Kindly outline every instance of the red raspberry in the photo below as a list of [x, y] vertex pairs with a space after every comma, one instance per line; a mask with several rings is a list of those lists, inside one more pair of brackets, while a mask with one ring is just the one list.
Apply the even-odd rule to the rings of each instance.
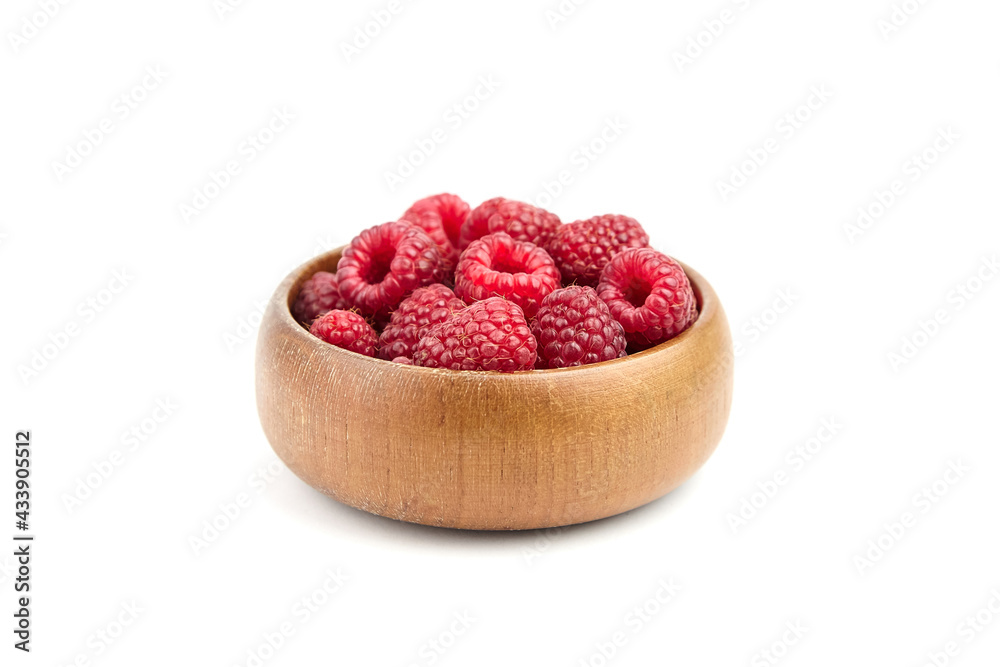
[[451, 289], [441, 284], [436, 284], [417, 289], [411, 296], [404, 300], [392, 315], [390, 322], [383, 331], [379, 339], [379, 357], [386, 360], [393, 360], [397, 357], [411, 357], [418, 342], [430, 326], [450, 319], [453, 314], [465, 308], [466, 304], [455, 296]]
[[377, 340], [376, 332], [366, 320], [358, 314], [350, 311], [338, 310], [331, 310], [316, 320], [310, 328], [310, 333], [327, 342], [338, 347], [370, 357], [374, 357]]
[[490, 199], [471, 211], [461, 230], [459, 249], [464, 250], [474, 241], [488, 234], [499, 232], [506, 232], [516, 240], [530, 242], [543, 247], [561, 224], [560, 219], [554, 214], [529, 204], [502, 198]]
[[388, 315], [403, 299], [417, 288], [440, 281], [443, 276], [443, 260], [435, 242], [418, 228], [406, 222], [389, 222], [363, 231], [344, 251], [339, 263], [336, 277], [341, 296], [363, 314], [379, 320], [387, 319]]
[[629, 342], [635, 349], [646, 349], [674, 337], [686, 329], [698, 317], [696, 299], [688, 278], [679, 264], [670, 257], [649, 248], [632, 248], [619, 253], [604, 268], [597, 291], [600, 297], [608, 306], [613, 316], [623, 327]]
[[401, 219], [406, 220], [422, 228], [439, 245], [446, 260], [457, 261], [460, 230], [470, 211], [470, 205], [456, 195], [445, 193], [422, 199], [413, 204], [403, 215]]
[[561, 226], [549, 242], [547, 250], [560, 270], [565, 284], [574, 283], [596, 287], [604, 267], [612, 257], [627, 248], [648, 247], [649, 237], [636, 220], [626, 216], [609, 214], [575, 222]]
[[528, 326], [521, 308], [510, 301], [495, 297], [477, 302], [455, 314], [450, 320], [432, 326], [417, 345], [413, 358], [414, 365], [457, 370], [479, 370], [508, 372], [532, 370], [536, 361], [537, 343]]
[[607, 306], [599, 297], [593, 288], [584, 286], [572, 286], [554, 291], [545, 297], [531, 328], [539, 346], [537, 368], [561, 368], [601, 362], [626, 356], [626, 339], [622, 327], [612, 316]]
[[317, 317], [331, 310], [342, 310], [350, 307], [346, 300], [342, 299], [338, 289], [335, 275], [325, 271], [319, 271], [303, 283], [292, 307], [292, 313], [296, 320], [306, 325], [310, 325]]
[[553, 261], [544, 250], [529, 242], [515, 240], [506, 233], [498, 232], [474, 241], [462, 254], [457, 268], [455, 294], [467, 303], [471, 303], [495, 296], [505, 297], [521, 307], [528, 318], [534, 317], [543, 298], [552, 291], [560, 287], [560, 274]]
[[457, 251], [445, 233], [439, 214], [430, 209], [416, 210], [411, 209], [404, 213], [400, 220], [414, 225], [419, 228], [435, 242], [446, 264], [446, 268], [453, 267], [458, 255]]
[[401, 364], [406, 365], [414, 365], [412, 359], [404, 356], [400, 356], [395, 358], [390, 361]]

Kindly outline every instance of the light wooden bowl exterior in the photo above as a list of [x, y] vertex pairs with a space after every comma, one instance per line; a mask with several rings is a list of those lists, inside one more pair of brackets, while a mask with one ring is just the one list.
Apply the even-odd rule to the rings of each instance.
[[688, 331], [658, 347], [618, 360], [577, 368], [507, 374], [419, 368], [373, 359], [342, 350], [316, 339], [293, 320], [288, 306], [304, 280], [319, 270], [334, 271], [341, 252], [337, 249], [302, 266], [280, 284], [264, 315], [257, 346], [256, 383], [258, 409], [264, 432], [278, 456], [307, 484], [348, 505], [393, 519], [435, 526], [492, 530], [531, 529], [580, 523], [611, 516], [643, 505], [672, 491], [691, 476], [714, 451], [724, 431], [731, 403], [733, 356], [729, 326], [713, 289], [699, 274], [685, 267], [701, 303], [701, 316]]

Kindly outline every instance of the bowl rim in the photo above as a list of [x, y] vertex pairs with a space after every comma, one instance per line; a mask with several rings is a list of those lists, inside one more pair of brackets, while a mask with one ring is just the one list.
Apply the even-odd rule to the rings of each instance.
[[276, 305], [280, 324], [286, 329], [291, 329], [303, 344], [323, 348], [325, 353], [336, 355], [350, 355], [344, 359], [365, 360], [386, 365], [399, 372], [416, 373], [453, 377], [457, 375], [462, 377], [521, 378], [578, 372], [624, 365], [658, 354], [663, 354], [676, 347], [683, 345], [709, 326], [710, 322], [717, 317], [720, 309], [718, 298], [713, 288], [702, 275], [683, 262], [672, 256], [681, 266], [690, 281], [699, 305], [699, 316], [687, 329], [671, 339], [651, 348], [619, 358], [585, 365], [553, 369], [536, 369], [512, 372], [432, 368], [402, 364], [376, 357], [368, 357], [324, 342], [314, 336], [293, 317], [291, 311], [292, 289], [306, 280], [309, 275], [323, 269], [316, 267], [329, 263], [331, 257], [340, 254], [348, 246], [344, 245], [319, 254], [293, 269], [279, 284], [271, 299], [271, 308]]

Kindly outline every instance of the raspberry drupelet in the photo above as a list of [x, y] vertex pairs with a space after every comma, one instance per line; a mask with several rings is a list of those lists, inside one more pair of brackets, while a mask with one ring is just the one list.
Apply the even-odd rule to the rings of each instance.
[[374, 357], [377, 343], [377, 336], [375, 331], [365, 319], [355, 312], [339, 310], [331, 310], [314, 321], [309, 332], [324, 341], [338, 347], [370, 357]]
[[408, 221], [424, 230], [438, 245], [445, 260], [453, 267], [458, 258], [458, 251], [461, 228], [471, 210], [469, 204], [455, 194], [444, 193], [422, 199], [413, 204], [400, 219]]
[[609, 214], [578, 221], [561, 226], [550, 240], [546, 248], [560, 270], [564, 284], [577, 284], [596, 287], [603, 269], [611, 258], [623, 250], [634, 247], [648, 247], [649, 237], [637, 220], [626, 216]]
[[462, 300], [457, 298], [452, 290], [440, 283], [417, 289], [410, 297], [406, 298], [394, 312], [379, 339], [379, 357], [386, 360], [394, 360], [398, 357], [411, 357], [420, 339], [431, 326], [450, 319], [454, 313], [465, 308], [466, 304]]
[[607, 306], [599, 297], [593, 288], [584, 286], [572, 286], [554, 291], [545, 297], [531, 328], [538, 343], [538, 353], [537, 368], [561, 368], [596, 363], [626, 356], [626, 340], [623, 328], [612, 316]]
[[698, 316], [696, 298], [688, 278], [679, 264], [670, 257], [649, 248], [636, 248], [623, 251], [610, 260], [603, 270], [597, 291], [599, 296], [608, 306], [612, 315], [622, 326], [631, 347], [636, 350], [646, 349], [670, 339], [687, 329]]
[[402, 300], [417, 288], [438, 282], [444, 277], [443, 259], [439, 249], [432, 239], [417, 227], [407, 222], [397, 221], [382, 224], [363, 231], [343, 252], [336, 275], [338, 289], [344, 300], [362, 314], [384, 322]]
[[488, 200], [470, 212], [461, 230], [459, 249], [464, 250], [475, 240], [492, 233], [505, 232], [516, 240], [530, 242], [543, 247], [561, 225], [560, 219], [554, 214], [530, 204], [500, 197]]
[[413, 356], [414, 365], [455, 370], [478, 370], [508, 372], [530, 370], [534, 368], [537, 354], [537, 343], [519, 306], [502, 298], [494, 297], [475, 303], [460, 311], [447, 321], [432, 326], [419, 341]]
[[543, 249], [529, 242], [515, 240], [504, 232], [488, 235], [472, 243], [462, 254], [457, 268], [455, 294], [469, 304], [491, 297], [498, 296], [511, 300], [522, 308], [526, 317], [533, 318], [543, 298], [552, 291], [560, 287], [560, 274], [553, 261]]
[[296, 320], [305, 325], [309, 326], [318, 317], [331, 310], [344, 310], [351, 306], [342, 298], [338, 289], [335, 275], [325, 271], [319, 271], [304, 282], [292, 307], [292, 313]]

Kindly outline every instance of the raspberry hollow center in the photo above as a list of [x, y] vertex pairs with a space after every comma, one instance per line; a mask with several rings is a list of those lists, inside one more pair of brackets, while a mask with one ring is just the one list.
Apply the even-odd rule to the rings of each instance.
[[492, 262], [491, 267], [495, 272], [513, 274], [526, 272], [526, 267], [521, 263], [515, 262], [511, 256], [502, 256], [498, 255]]
[[644, 306], [647, 298], [651, 293], [651, 287], [648, 282], [637, 278], [633, 276], [628, 286], [623, 293], [624, 298], [633, 306], [637, 308]]
[[381, 283], [389, 273], [391, 268], [391, 263], [394, 256], [394, 249], [377, 252], [372, 255], [371, 261], [364, 275], [364, 279], [368, 284], [375, 285]]

